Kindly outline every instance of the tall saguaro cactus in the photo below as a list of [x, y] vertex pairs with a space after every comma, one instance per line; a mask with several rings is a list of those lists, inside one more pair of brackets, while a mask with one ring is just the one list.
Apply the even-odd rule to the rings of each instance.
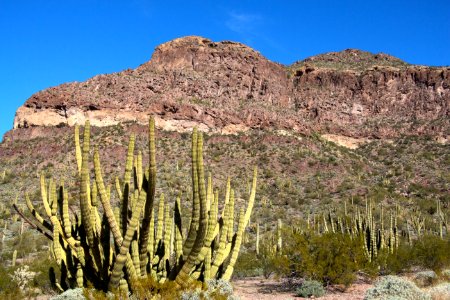
[[[223, 211], [219, 216], [219, 191], [214, 191], [211, 176], [206, 187], [203, 160], [203, 135], [194, 128], [192, 136], [192, 208], [191, 221], [185, 237], [183, 235], [181, 199], [177, 198], [172, 205], [161, 193], [157, 215], [155, 217], [156, 169], [155, 121], [150, 118], [148, 151], [149, 155], [149, 168], [143, 168], [141, 151], [135, 156], [135, 138], [133, 134], [130, 138], [123, 178], [115, 177], [115, 187], [119, 201], [119, 207], [112, 208], [110, 189], [104, 182], [99, 150], [95, 148], [93, 157], [94, 179], [91, 183], [90, 158], [90, 125], [88, 120], [85, 125], [82, 143], [80, 141], [78, 125], [75, 129], [75, 153], [77, 164], [79, 189], [77, 197], [80, 204], [79, 212], [69, 209], [69, 195], [62, 182], [58, 187], [53, 179], [46, 182], [45, 177], [41, 176], [40, 190], [46, 219], [36, 209], [27, 195], [26, 201], [34, 221], [22, 216], [52, 241], [52, 250], [57, 263], [68, 275], [69, 285], [75, 287], [90, 283], [99, 289], [108, 290], [134, 291], [139, 285], [139, 279], [150, 276], [159, 281], [174, 280], [178, 286], [185, 287], [195, 280], [207, 280], [211, 278], [230, 279], [233, 272], [246, 226], [248, 225], [255, 199], [257, 171], [255, 167], [247, 208], [240, 208], [237, 232], [234, 231], [234, 193], [229, 180], [224, 195]], [[98, 199], [103, 209], [103, 217], [100, 217]]]

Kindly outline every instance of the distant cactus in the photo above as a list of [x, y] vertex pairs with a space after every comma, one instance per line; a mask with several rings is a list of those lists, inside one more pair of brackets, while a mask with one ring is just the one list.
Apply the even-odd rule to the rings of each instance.
[[282, 223], [281, 219], [278, 219], [277, 228], [277, 252], [280, 253], [282, 252]]
[[15, 250], [13, 251], [12, 262], [12, 263], [13, 268], [16, 264], [17, 254], [17, 250]]
[[[187, 236], [183, 236], [184, 231], [181, 222], [180, 198], [173, 206], [161, 196], [155, 225], [156, 168], [155, 149], [155, 123], [152, 118], [149, 123], [149, 168], [143, 168], [141, 151], [135, 156], [135, 138], [133, 134], [130, 138], [123, 178], [116, 177], [115, 188], [120, 199], [119, 208], [111, 208], [109, 187], [104, 182], [98, 148], [94, 152], [94, 170], [95, 178], [92, 182], [89, 169], [90, 153], [90, 124], [87, 120], [81, 145], [78, 126], [75, 127], [75, 152], [78, 173], [80, 213], [69, 212], [68, 206], [69, 196], [63, 182], [57, 184], [54, 179], [47, 180], [41, 174], [40, 191], [46, 217], [41, 216], [27, 195], [26, 202], [34, 221], [29, 221], [14, 203], [15, 208], [26, 221], [53, 241], [51, 251], [60, 268], [66, 273], [71, 287], [82, 287], [89, 283], [98, 289], [114, 291], [120, 288], [122, 293], [129, 289], [132, 293], [138, 286], [138, 279], [150, 276], [158, 282], [173, 281], [180, 287], [188, 287], [196, 280], [221, 279], [229, 280], [233, 272], [245, 229], [249, 222], [255, 198], [257, 171], [255, 167], [247, 207], [240, 209], [237, 231], [234, 231], [234, 192], [228, 180], [223, 209], [219, 215], [219, 194], [213, 189], [211, 177], [205, 185], [203, 158], [203, 136], [194, 129], [192, 136], [192, 182], [193, 200], [191, 220]], [[98, 201], [102, 205], [104, 214], [100, 216], [98, 208]]]

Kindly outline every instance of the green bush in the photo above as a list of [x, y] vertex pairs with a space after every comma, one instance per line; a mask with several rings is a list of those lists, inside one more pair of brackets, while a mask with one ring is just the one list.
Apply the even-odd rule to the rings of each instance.
[[255, 253], [249, 252], [242, 252], [239, 256], [236, 264], [233, 277], [236, 278], [250, 277], [263, 275], [263, 262], [262, 258], [258, 258]]
[[320, 282], [319, 282], [315, 280], [307, 280], [302, 283], [302, 284], [296, 291], [296, 295], [300, 297], [308, 298], [312, 296], [316, 297], [320, 297], [324, 295], [325, 295], [325, 290]]
[[389, 254], [381, 252], [376, 261], [380, 266], [380, 274], [398, 274], [409, 271], [413, 267], [418, 267], [422, 269], [427, 269], [432, 270], [438, 273], [443, 269], [450, 266], [450, 240], [441, 239], [439, 236], [433, 235], [424, 235], [413, 241], [411, 245], [405, 243], [401, 243], [398, 248], [393, 254]]
[[442, 268], [450, 266], [450, 239], [444, 240], [438, 236], [434, 235], [424, 235], [426, 236], [421, 236], [418, 240], [414, 241], [412, 249], [413, 263], [418, 266], [433, 270], [437, 272], [441, 270]]
[[348, 286], [355, 280], [357, 271], [361, 269], [366, 265], [367, 261], [364, 255], [361, 239], [356, 238], [352, 238], [348, 235], [328, 233], [321, 235], [314, 235], [292, 234], [285, 238], [285, 243], [283, 251], [287, 256], [290, 263], [290, 267], [289, 272], [299, 276], [305, 277], [321, 281], [327, 284], [341, 284]]

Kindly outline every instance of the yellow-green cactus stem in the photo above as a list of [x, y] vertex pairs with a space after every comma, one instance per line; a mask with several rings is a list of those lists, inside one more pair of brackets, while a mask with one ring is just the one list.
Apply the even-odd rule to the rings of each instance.
[[192, 182], [192, 196], [193, 202], [191, 218], [189, 228], [187, 235], [186, 240], [183, 246], [183, 257], [187, 257], [190, 253], [195, 242], [198, 228], [199, 224], [200, 214], [200, 204], [198, 184], [198, 172], [197, 159], [198, 161], [197, 145], [198, 135], [197, 128], [195, 127], [192, 134], [192, 148], [191, 152], [192, 166], [191, 170]]
[[169, 259], [171, 253], [170, 252], [170, 244], [171, 236], [172, 220], [170, 212], [170, 208], [168, 204], [165, 206], [164, 213], [164, 237], [163, 241], [164, 249], [164, 255], [163, 260], [164, 264], [167, 259]]
[[17, 256], [17, 252], [16, 248], [13, 252], [12, 261], [12, 267], [15, 267], [16, 263]]
[[281, 219], [278, 219], [277, 228], [277, 252], [280, 253], [282, 252], [282, 223]]
[[141, 151], [138, 152], [137, 161], [137, 167], [136, 165], [137, 171], [136, 170], [137, 175], [137, 185], [139, 192], [142, 188], [143, 180], [143, 178], [142, 153]]
[[113, 234], [114, 239], [117, 246], [121, 245], [123, 241], [122, 235], [111, 207], [110, 200], [108, 196], [104, 185], [98, 149], [95, 149], [94, 156], [94, 162], [95, 178], [97, 183], [98, 191], [102, 205], [110, 227]]
[[83, 271], [80, 263], [78, 263], [77, 266], [76, 277], [77, 287], [79, 288], [83, 288], [84, 284]]
[[91, 221], [91, 207], [89, 191], [90, 182], [89, 175], [89, 158], [90, 136], [90, 125], [89, 121], [86, 121], [83, 139], [82, 158], [81, 178], [80, 185], [80, 201], [81, 219], [87, 238], [89, 245], [93, 246], [95, 241], [94, 240], [94, 236], [93, 227]]
[[122, 228], [121, 228], [123, 235], [126, 232], [128, 223], [129, 210], [129, 206], [132, 207], [129, 203], [130, 191], [131, 187], [130, 183], [133, 169], [134, 149], [135, 143], [135, 137], [133, 133], [129, 139], [125, 168], [125, 171], [123, 181], [122, 195], [121, 202], [122, 200], [121, 211], [121, 216], [122, 220], [121, 222]]
[[245, 215], [244, 227], [246, 227], [249, 223], [254, 204], [255, 199], [256, 195], [257, 177], [257, 167], [255, 167], [253, 172], [253, 176], [251, 190], [246, 210]]
[[181, 207], [180, 201], [180, 197], [177, 197], [176, 200], [174, 210], [174, 214], [175, 236], [174, 235], [175, 242], [175, 252], [176, 262], [179, 263], [179, 261], [183, 254], [183, 243], [182, 228]]
[[197, 137], [197, 155], [196, 159], [197, 171], [197, 177], [194, 182], [197, 186], [198, 193], [200, 201], [200, 218], [199, 225], [196, 236], [194, 244], [187, 258], [178, 274], [175, 279], [175, 281], [179, 286], [184, 287], [189, 286], [193, 280], [189, 275], [194, 265], [199, 254], [203, 247], [204, 240], [206, 235], [207, 223], [208, 222], [206, 206], [206, 191], [204, 174], [203, 159], [203, 137], [200, 132]]
[[68, 195], [67, 191], [65, 191], [62, 203], [62, 219], [63, 223], [64, 233], [67, 238], [70, 238], [72, 235], [72, 225], [70, 219], [68, 204]]
[[[232, 243], [227, 243], [228, 233], [229, 227], [228, 225], [224, 225], [220, 234], [219, 241], [219, 246], [216, 254], [212, 264], [211, 273], [211, 277], [215, 277], [220, 267], [230, 252]], [[230, 202], [226, 205], [224, 213], [224, 220], [228, 220], [230, 218], [231, 202]]]
[[82, 159], [81, 149], [80, 145], [79, 134], [79, 127], [77, 123], [75, 126], [75, 153], [77, 165], [78, 174], [81, 175]]
[[239, 253], [243, 235], [245, 227], [245, 216], [244, 211], [245, 210], [241, 209], [239, 219], [238, 230], [236, 234], [236, 238], [235, 242], [230, 259], [230, 261], [222, 277], [222, 279], [228, 281], [230, 280], [234, 270], [234, 266], [237, 260], [238, 255]]
[[[31, 213], [36, 219], [40, 224], [44, 225], [47, 229], [51, 230], [51, 224], [40, 215], [36, 210], [30, 199], [28, 194], [25, 194], [26, 202], [27, 206]], [[8, 223], [5, 223], [5, 227], [6, 225]]]
[[122, 269], [127, 260], [132, 260], [128, 257], [130, 256], [129, 251], [131, 242], [134, 234], [137, 228], [138, 223], [143, 207], [145, 203], [146, 195], [145, 191], [142, 191], [137, 202], [135, 206], [132, 210], [132, 217], [126, 232], [125, 237], [122, 244], [121, 244], [119, 253], [116, 257], [114, 264], [112, 273], [109, 284], [109, 289], [112, 290], [116, 289], [118, 285], [122, 275]]
[[[154, 226], [154, 220], [152, 221], [153, 216], [154, 218], [154, 202], [156, 186], [156, 154], [155, 131], [155, 121], [152, 116], [149, 120], [148, 142], [149, 156], [149, 161], [147, 189], [147, 197], [144, 210], [144, 214], [142, 222], [142, 229], [139, 237], [139, 241], [140, 245], [139, 250], [141, 265], [141, 272], [144, 276], [146, 271], [147, 252], [148, 245], [155, 242], [154, 241], [150, 241], [151, 235], [154, 236]], [[150, 255], [150, 263], [152, 258], [152, 255]]]
[[127, 281], [124, 279], [120, 279], [120, 284], [119, 289], [122, 296], [123, 294], [123, 297], [128, 298], [128, 294], [129, 290]]
[[[151, 215], [149, 226], [150, 227], [148, 241], [148, 245], [147, 249], [149, 257], [145, 256], [145, 260], [150, 264], [149, 267], [150, 271], [152, 268], [152, 260], [154, 256], [155, 245], [154, 240], [155, 242], [155, 225], [154, 214], [154, 210], [152, 210]], [[142, 266], [141, 268], [141, 273], [142, 271]], [[142, 264], [142, 259], [141, 262]]]
[[230, 197], [229, 204], [230, 205], [228, 218], [227, 223], [228, 228], [227, 232], [228, 236], [228, 241], [231, 241], [234, 234], [234, 214], [235, 200], [234, 189], [231, 189], [230, 193]]
[[164, 210], [165, 206], [164, 201], [164, 194], [161, 194], [160, 197], [159, 205], [158, 210], [157, 229], [156, 230], [156, 243], [155, 247], [158, 247], [159, 244], [162, 243], [163, 233]]
[[55, 226], [54, 225], [53, 236], [53, 250], [55, 257], [55, 259], [58, 265], [61, 265], [62, 255], [62, 250], [59, 238], [59, 231], [57, 227]]
[[260, 244], [260, 229], [259, 222], [257, 222], [256, 225], [256, 243], [255, 248], [257, 256], [258, 255], [260, 254], [259, 248]]
[[139, 252], [139, 248], [137, 240], [133, 240], [131, 243], [131, 254], [134, 266], [134, 267], [140, 276], [140, 269]]
[[115, 178], [115, 188], [119, 199], [122, 199], [123, 197], [120, 181], [117, 175]]
[[51, 210], [48, 199], [47, 189], [45, 179], [45, 175], [42, 173], [40, 177], [40, 183], [41, 197], [45, 211], [48, 217], [52, 216], [51, 215]]
[[208, 248], [208, 250], [205, 256], [204, 261], [204, 282], [206, 282], [211, 279], [211, 257], [212, 253], [211, 248]]

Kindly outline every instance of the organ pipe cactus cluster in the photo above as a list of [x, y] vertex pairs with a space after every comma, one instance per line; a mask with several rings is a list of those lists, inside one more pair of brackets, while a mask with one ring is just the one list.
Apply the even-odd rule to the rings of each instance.
[[[426, 218], [417, 210], [413, 209], [407, 218], [401, 217], [404, 212], [398, 205], [391, 211], [389, 217], [385, 217], [384, 207], [380, 204], [378, 212], [379, 219], [374, 216], [377, 211], [374, 207], [372, 201], [366, 201], [365, 213], [362, 213], [359, 208], [354, 205], [352, 200], [351, 208], [353, 213], [348, 213], [348, 208], [345, 201], [343, 208], [343, 213], [339, 214], [334, 209], [325, 214], [313, 214], [312, 219], [308, 211], [305, 228], [298, 226], [290, 226], [292, 232], [302, 234], [307, 232], [316, 234], [329, 233], [335, 233], [348, 234], [353, 238], [362, 238], [364, 250], [369, 261], [374, 260], [381, 251], [385, 250], [387, 253], [392, 254], [398, 249], [401, 237], [407, 237], [409, 244], [414, 237], [418, 237], [422, 235], [426, 232], [429, 234], [436, 234], [443, 238], [447, 235], [447, 226], [448, 228], [447, 214], [443, 212], [439, 201], [437, 201], [437, 228], [426, 227]], [[405, 220], [404, 230], [400, 230], [398, 223], [400, 219]], [[389, 224], [385, 223], [385, 218], [389, 220]]]
[[235, 227], [235, 200], [234, 192], [228, 179], [224, 200], [222, 205], [223, 209], [219, 213], [219, 192], [213, 188], [211, 176], [205, 181], [203, 158], [203, 136], [194, 128], [192, 136], [192, 210], [189, 227], [182, 223], [181, 199], [177, 198], [172, 207], [162, 193], [159, 197], [159, 202], [156, 201], [156, 187], [155, 122], [150, 118], [149, 127], [149, 167], [144, 169], [142, 165], [142, 153], [135, 154], [135, 138], [132, 134], [129, 142], [124, 175], [122, 179], [116, 178], [115, 189], [120, 202], [118, 207], [112, 207], [110, 187], [104, 181], [98, 148], [94, 149], [94, 179], [89, 169], [90, 157], [90, 126], [88, 120], [85, 125], [82, 145], [79, 136], [79, 128], [75, 126], [75, 152], [77, 164], [79, 191], [77, 196], [80, 204], [78, 213], [69, 208], [69, 194], [63, 182], [57, 184], [54, 179], [47, 180], [41, 175], [40, 191], [44, 210], [44, 215], [35, 208], [27, 194], [26, 203], [34, 220], [29, 219], [15, 207], [25, 219], [52, 241], [51, 251], [66, 278], [62, 278], [61, 285], [67, 280], [74, 286], [83, 287], [90, 281], [97, 289], [108, 290], [134, 291], [138, 286], [138, 279], [150, 276], [161, 283], [167, 280], [174, 281], [181, 288], [187, 287], [196, 280], [205, 281], [209, 279], [230, 279], [238, 256], [244, 231], [249, 222], [255, 199], [257, 170], [255, 168], [246, 209], [240, 208], [236, 232]]

